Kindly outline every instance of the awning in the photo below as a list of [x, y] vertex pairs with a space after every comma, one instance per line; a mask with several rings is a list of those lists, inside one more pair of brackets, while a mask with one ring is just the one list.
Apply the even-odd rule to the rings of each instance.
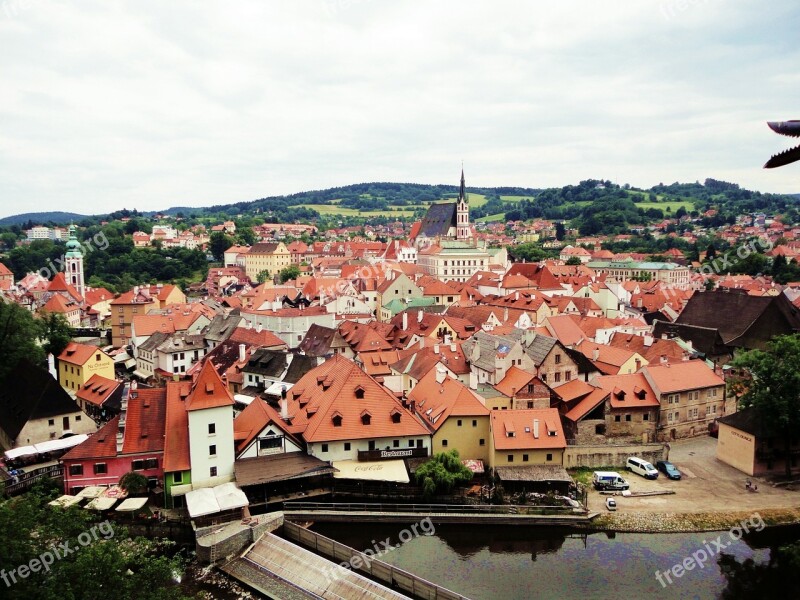
[[249, 502], [244, 492], [233, 483], [229, 482], [212, 488], [202, 488], [188, 492], [185, 496], [187, 509], [191, 518], [198, 517], [219, 512], [248, 506]]
[[125, 351], [122, 351], [114, 355], [114, 362], [117, 363], [121, 363], [129, 361], [131, 358], [129, 354]]
[[193, 490], [192, 484], [182, 484], [180, 485], [172, 485], [170, 488], [170, 495], [174, 497], [180, 496], [184, 495]]
[[148, 379], [149, 376], [141, 371], [137, 370], [134, 370], [131, 374], [131, 375], [141, 379]]
[[474, 459], [466, 459], [461, 461], [463, 465], [470, 469], [474, 474], [485, 474], [484, 465], [482, 460]]
[[290, 383], [280, 382], [275, 382], [266, 388], [264, 393], [275, 396], [281, 396], [284, 389], [288, 392], [294, 385]]
[[146, 497], [139, 497], [137, 498], [129, 498], [123, 501], [116, 509], [117, 512], [132, 512], [138, 510], [142, 508], [147, 504], [148, 500]]
[[235, 394], [234, 397], [235, 402], [242, 404], [247, 405], [251, 404], [254, 399], [254, 397], [243, 394]]
[[58, 498], [48, 503], [51, 506], [68, 507], [80, 503], [83, 499], [82, 497], [69, 495], [63, 495]]
[[390, 460], [375, 462], [362, 462], [355, 460], [345, 460], [343, 461], [334, 461], [333, 466], [339, 471], [333, 474], [335, 479], [365, 480], [374, 481], [382, 481], [406, 483], [410, 481], [404, 460]]
[[102, 497], [98, 497], [90, 501], [84, 508], [88, 510], [98, 510], [102, 511], [111, 509], [118, 500], [115, 498]]
[[36, 450], [35, 446], [31, 445], [32, 446], [25, 446], [21, 447], [13, 448], [5, 452], [5, 456], [7, 460], [10, 460], [24, 456], [32, 455], [36, 454]]
[[86, 434], [79, 434], [56, 440], [50, 440], [36, 444], [34, 447], [38, 453], [44, 453], [71, 448], [78, 445], [87, 440], [89, 436]]
[[88, 486], [78, 492], [78, 496], [82, 498], [96, 498], [100, 496], [107, 488], [104, 486]]
[[131, 369], [135, 367], [136, 365], [136, 359], [134, 358], [130, 358], [124, 361], [124, 365], [126, 369]]
[[290, 453], [240, 459], [235, 462], [235, 477], [238, 485], [243, 486], [258, 485], [309, 477], [328, 475], [335, 473], [335, 469], [326, 462], [302, 452], [292, 452]]

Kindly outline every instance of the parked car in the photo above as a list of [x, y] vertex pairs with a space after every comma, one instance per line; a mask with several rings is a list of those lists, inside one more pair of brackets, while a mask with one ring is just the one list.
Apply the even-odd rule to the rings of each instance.
[[632, 472], [636, 473], [648, 479], [658, 479], [658, 470], [650, 463], [638, 457], [629, 457], [626, 464], [627, 468]]
[[663, 461], [657, 461], [656, 466], [657, 470], [665, 474], [669, 479], [680, 480], [682, 476], [681, 472], [670, 462], [661, 460]]
[[617, 510], [617, 506], [616, 502], [614, 498], [608, 497], [605, 502], [607, 510], [611, 511], [615, 511]]
[[596, 490], [629, 490], [629, 483], [616, 472], [604, 471], [594, 471], [592, 481]]

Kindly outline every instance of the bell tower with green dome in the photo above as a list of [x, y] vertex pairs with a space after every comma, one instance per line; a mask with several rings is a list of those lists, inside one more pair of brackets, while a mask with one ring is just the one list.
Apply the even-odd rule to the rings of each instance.
[[83, 253], [81, 245], [76, 236], [76, 229], [74, 225], [70, 225], [69, 232], [69, 238], [66, 244], [65, 263], [65, 273], [67, 282], [75, 288], [81, 298], [84, 298], [84, 282]]

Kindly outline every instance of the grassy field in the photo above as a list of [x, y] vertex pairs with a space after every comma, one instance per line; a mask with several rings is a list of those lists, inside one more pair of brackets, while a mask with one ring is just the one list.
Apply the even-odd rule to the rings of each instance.
[[500, 198], [502, 201], [513, 202], [519, 202], [525, 199], [526, 200], [534, 201], [534, 197], [528, 196], [501, 195]]
[[304, 206], [318, 212], [322, 215], [363, 216], [361, 217], [384, 216], [413, 216], [414, 212], [413, 209], [406, 208], [399, 210], [375, 211], [361, 211], [356, 209], [345, 207], [341, 207], [335, 204], [328, 205], [326, 204], [309, 204]]
[[505, 213], [499, 213], [495, 214], [486, 216], [475, 220], [477, 221], [489, 222], [504, 221], [505, 219]]
[[688, 201], [674, 201], [672, 202], [635, 202], [637, 207], [646, 209], [653, 208], [660, 209], [666, 213], [668, 206], [671, 213], [674, 213], [682, 206], [688, 211], [694, 210], [694, 205]]

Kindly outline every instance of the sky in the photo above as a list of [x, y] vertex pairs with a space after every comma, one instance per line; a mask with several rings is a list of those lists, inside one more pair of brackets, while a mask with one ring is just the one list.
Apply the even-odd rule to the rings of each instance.
[[0, 0], [0, 217], [18, 213], [59, 210], [95, 215], [119, 209], [159, 210], [174, 206], [204, 206], [370, 181], [458, 184], [463, 161], [468, 186], [553, 187], [593, 178], [640, 186], [716, 178], [764, 192], [800, 193], [800, 164], [764, 171], [763, 162], [798, 141], [771, 133], [765, 121], [800, 119], [800, 5], [794, 0], [645, 0], [522, 2], [332, 0], [277, 2], [31, 0]]

